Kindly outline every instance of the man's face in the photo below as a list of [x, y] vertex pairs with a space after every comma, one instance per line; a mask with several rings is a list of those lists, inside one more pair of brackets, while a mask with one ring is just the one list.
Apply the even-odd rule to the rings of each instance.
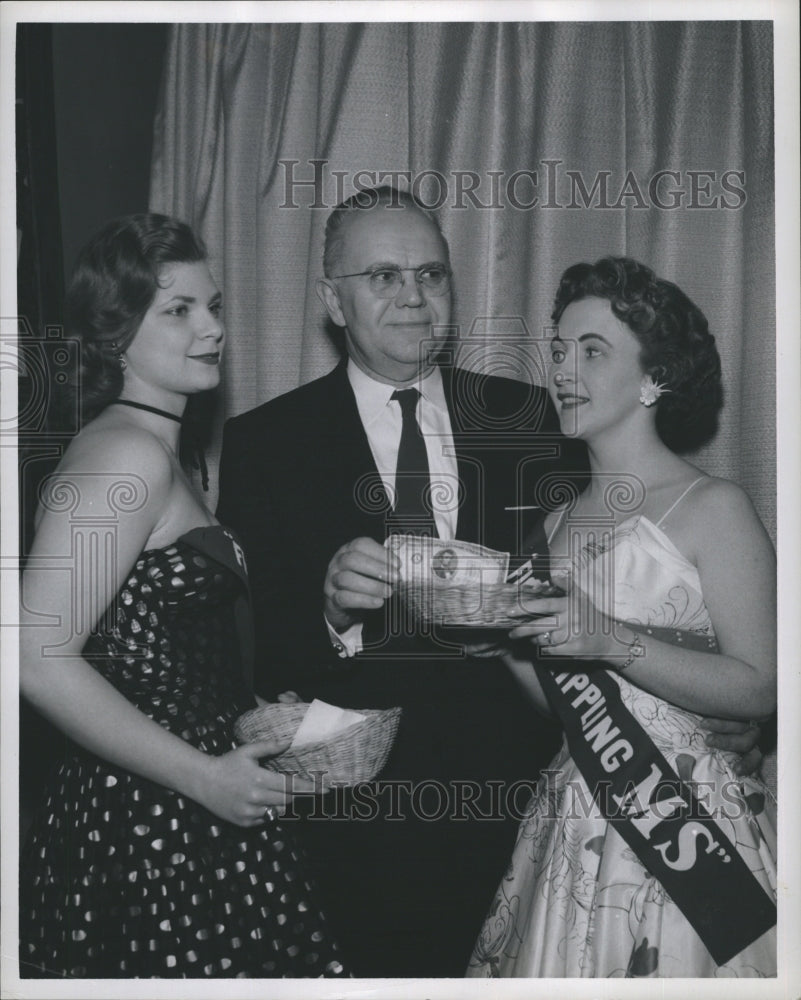
[[[398, 384], [414, 380], [420, 371], [429, 366], [427, 350], [420, 347], [423, 342], [440, 342], [448, 335], [446, 330], [433, 328], [446, 326], [450, 322], [451, 292], [436, 297], [418, 283], [413, 272], [403, 271], [405, 282], [394, 298], [382, 298], [371, 289], [369, 279], [364, 276], [326, 279], [318, 284], [318, 292], [333, 322], [344, 327], [349, 358], [370, 376], [385, 383]], [[413, 209], [380, 207], [358, 212], [346, 222], [340, 250], [334, 269], [337, 275], [352, 275], [383, 265], [392, 264], [402, 268], [415, 268], [425, 264], [448, 264], [447, 249], [435, 226], [421, 213]]]

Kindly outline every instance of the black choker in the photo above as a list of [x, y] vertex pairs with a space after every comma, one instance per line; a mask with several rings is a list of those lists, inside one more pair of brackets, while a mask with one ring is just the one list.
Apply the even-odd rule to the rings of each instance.
[[175, 421], [182, 424], [183, 418], [167, 411], [146, 404], [124, 399], [118, 399], [112, 401], [111, 405], [124, 405], [150, 412]]
[[172, 420], [182, 425], [182, 432], [184, 437], [189, 437], [188, 457], [194, 455], [192, 462], [193, 466], [200, 470], [203, 490], [208, 492], [208, 472], [202, 445], [195, 440], [195, 435], [183, 425], [183, 418], [167, 411], [146, 404], [124, 399], [112, 400], [111, 404], [123, 405], [147, 411]]

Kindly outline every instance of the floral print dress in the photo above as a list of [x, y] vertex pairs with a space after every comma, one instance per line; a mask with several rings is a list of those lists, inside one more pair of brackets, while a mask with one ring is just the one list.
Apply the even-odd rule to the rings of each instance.
[[[593, 802], [590, 790], [564, 742], [560, 752], [541, 776], [536, 792], [522, 821], [512, 859], [479, 936], [467, 973], [471, 977], [768, 977], [776, 975], [776, 929], [769, 930], [723, 966], [718, 966], [687, 919]], [[775, 798], [756, 777], [738, 778], [731, 769], [737, 757], [706, 747], [698, 715], [677, 707], [629, 683], [622, 674], [609, 672], [620, 687], [623, 702], [682, 780], [698, 782], [699, 793], [768, 896], [776, 898]], [[704, 601], [696, 568], [683, 557], [660, 527], [642, 516], [634, 516], [618, 527], [608, 548], [597, 547], [579, 573], [592, 575], [614, 573], [614, 616], [647, 632], [650, 626], [715, 637]]]

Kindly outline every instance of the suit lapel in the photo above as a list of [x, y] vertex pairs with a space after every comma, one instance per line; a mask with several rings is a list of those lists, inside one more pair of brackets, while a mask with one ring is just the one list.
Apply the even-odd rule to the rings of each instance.
[[325, 463], [329, 471], [330, 481], [340, 483], [336, 492], [345, 515], [357, 534], [366, 534], [383, 542], [385, 518], [390, 505], [373, 457], [367, 436], [361, 421], [355, 397], [346, 373], [346, 362], [342, 362], [330, 375], [329, 398], [330, 424], [322, 429], [324, 438], [328, 443]]
[[[511, 405], [514, 413], [515, 400], [496, 400], [497, 387], [491, 377], [460, 369], [442, 368], [443, 382], [453, 430], [458, 472], [463, 498], [458, 511], [456, 535], [458, 539], [474, 542], [502, 551], [517, 552], [523, 527], [522, 514], [515, 509], [519, 504], [517, 475], [518, 463], [525, 457], [526, 449], [519, 449], [515, 440], [517, 428], [495, 429], [491, 418], [503, 413], [503, 405]], [[485, 401], [487, 408], [486, 423], [481, 422], [483, 411], [474, 410], [490, 389], [494, 392]], [[467, 413], [459, 406], [462, 400], [466, 401]]]
[[476, 468], [474, 461], [470, 461], [464, 451], [464, 435], [462, 431], [462, 416], [458, 410], [457, 401], [459, 397], [458, 386], [454, 386], [454, 368], [442, 366], [441, 371], [445, 397], [449, 413], [457, 462], [458, 479], [462, 487], [462, 497], [457, 514], [456, 539], [475, 541], [479, 540], [480, 530], [480, 505], [482, 490], [480, 479], [480, 469]]

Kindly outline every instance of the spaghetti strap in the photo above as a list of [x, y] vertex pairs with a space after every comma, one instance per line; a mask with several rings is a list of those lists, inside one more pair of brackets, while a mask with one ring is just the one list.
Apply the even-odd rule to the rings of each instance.
[[661, 527], [662, 523], [670, 514], [690, 492], [696, 485], [704, 479], [709, 478], [705, 475], [701, 475], [692, 482], [669, 507], [656, 523], [656, 527]]

